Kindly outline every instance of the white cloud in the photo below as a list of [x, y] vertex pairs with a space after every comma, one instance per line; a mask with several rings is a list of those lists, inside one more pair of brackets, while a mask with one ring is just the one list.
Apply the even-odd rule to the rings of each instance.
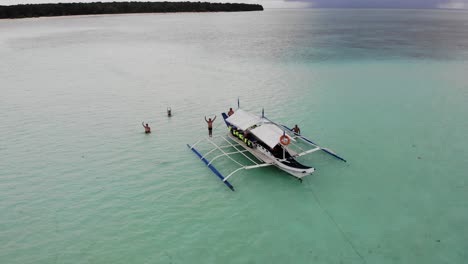
[[[274, 0], [259, 0], [253, 2], [256, 3], [260, 4], [265, 8], [306, 8], [311, 7], [311, 4], [307, 2], [299, 1], [294, 1]], [[237, 1], [233, 1], [231, 0], [230, 2], [245, 2], [241, 0]], [[230, 1], [223, 1], [225, 2], [229, 2]], [[207, 0], [208, 2], [211, 0]]]
[[461, 0], [450, 0], [446, 3], [442, 3], [438, 5], [438, 8], [449, 9], [468, 9], [468, 3], [460, 1]]

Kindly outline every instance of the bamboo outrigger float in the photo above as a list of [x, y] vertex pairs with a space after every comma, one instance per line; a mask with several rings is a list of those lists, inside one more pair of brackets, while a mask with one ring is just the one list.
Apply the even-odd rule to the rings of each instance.
[[[208, 138], [200, 140], [192, 145], [186, 144], [230, 189], [234, 191], [234, 187], [228, 181], [229, 178], [239, 171], [245, 169], [247, 170], [269, 166], [275, 166], [301, 181], [303, 177], [312, 174], [316, 169], [302, 164], [295, 159], [318, 151], [322, 151], [340, 160], [347, 161], [329, 149], [320, 146], [284, 125], [276, 123], [265, 117], [262, 110], [262, 116], [258, 116], [239, 108], [235, 113], [229, 116], [225, 113], [221, 113], [229, 131], [226, 138], [225, 136], [214, 137], [222, 139], [223, 145], [216, 144], [213, 139]], [[225, 177], [213, 166], [213, 162], [222, 157], [226, 157], [239, 166], [231, 172]], [[202, 155], [196, 148], [199, 143], [206, 141], [214, 147]], [[248, 163], [238, 161], [231, 156], [238, 154], [243, 156]], [[221, 153], [216, 155], [213, 153]]]

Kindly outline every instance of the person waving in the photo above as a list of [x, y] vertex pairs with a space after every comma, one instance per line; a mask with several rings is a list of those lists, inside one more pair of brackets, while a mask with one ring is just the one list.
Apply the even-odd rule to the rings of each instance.
[[151, 129], [147, 123], [146, 124], [145, 126], [144, 122], [142, 122], [142, 126], [144, 127], [145, 131], [146, 134], [151, 133]]

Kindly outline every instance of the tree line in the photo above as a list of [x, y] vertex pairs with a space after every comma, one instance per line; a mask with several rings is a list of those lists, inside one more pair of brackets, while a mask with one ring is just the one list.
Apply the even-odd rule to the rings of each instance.
[[192, 2], [93, 2], [91, 3], [68, 3], [46, 4], [26, 4], [7, 6], [0, 6], [0, 19], [11, 18], [25, 18], [30, 17], [53, 16], [87, 15], [108, 14], [139, 13], [155, 13], [178, 12], [225, 12], [248, 11], [262, 11], [263, 7], [258, 4], [226, 3]]

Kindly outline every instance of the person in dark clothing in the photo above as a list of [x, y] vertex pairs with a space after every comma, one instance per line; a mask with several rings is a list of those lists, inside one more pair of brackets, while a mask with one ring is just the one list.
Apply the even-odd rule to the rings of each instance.
[[294, 128], [291, 130], [293, 131], [297, 134], [300, 134], [301, 133], [300, 129], [297, 124], [296, 124]]

